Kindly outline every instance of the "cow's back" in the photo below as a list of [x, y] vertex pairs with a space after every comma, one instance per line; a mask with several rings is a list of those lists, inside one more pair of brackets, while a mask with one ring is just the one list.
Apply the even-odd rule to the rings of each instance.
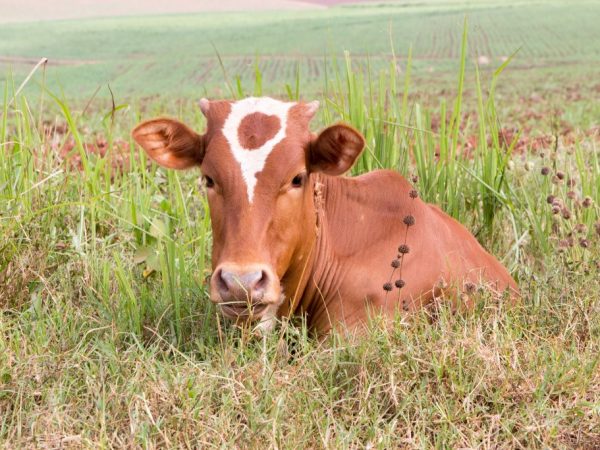
[[460, 291], [469, 291], [475, 287], [488, 289], [499, 294], [509, 288], [513, 297], [518, 291], [517, 285], [507, 270], [496, 258], [487, 251], [483, 247], [464, 225], [444, 212], [436, 205], [426, 204], [430, 214], [432, 227], [431, 234], [435, 237], [434, 242], [442, 256], [444, 263], [443, 271], [448, 274], [448, 279], [442, 280]]

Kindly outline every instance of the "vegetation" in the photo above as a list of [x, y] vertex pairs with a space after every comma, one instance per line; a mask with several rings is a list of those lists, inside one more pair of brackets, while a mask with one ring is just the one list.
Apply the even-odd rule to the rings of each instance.
[[[466, 30], [456, 42], [458, 66], [452, 91], [414, 97], [411, 56], [358, 71], [350, 54], [331, 62], [332, 72], [323, 77], [323, 102], [315, 128], [339, 119], [350, 122], [365, 134], [368, 146], [354, 173], [385, 167], [396, 168], [413, 182], [421, 195], [460, 219], [513, 273], [522, 288], [522, 304], [509, 308], [480, 293], [475, 310], [452, 313], [446, 304], [409, 316], [398, 315], [391, 325], [375, 317], [364, 336], [337, 334], [319, 342], [300, 320], [284, 323], [264, 341], [223, 321], [207, 299], [206, 278], [210, 271], [210, 221], [197, 173], [165, 171], [150, 163], [132, 142], [128, 132], [140, 119], [163, 113], [175, 114], [200, 131], [205, 123], [193, 101], [170, 102], [166, 97], [113, 103], [93, 98], [87, 105], [68, 101], [55, 88], [45, 89], [43, 73], [35, 74], [42, 94], [29, 96], [10, 75], [4, 86], [0, 114], [0, 447], [111, 447], [436, 448], [477, 447], [500, 448], [594, 448], [600, 445], [600, 220], [600, 166], [594, 101], [589, 99], [562, 113], [545, 109], [550, 103], [532, 101], [523, 112], [496, 100], [511, 62], [483, 74], [468, 56]], [[235, 82], [235, 72], [227, 72], [229, 96], [273, 93], [259, 66], [252, 81]], [[287, 82], [286, 97], [299, 98], [304, 85], [302, 76]], [[534, 130], [526, 127], [534, 120], [542, 124]], [[514, 131], [506, 122], [526, 125]], [[80, 76], [87, 73], [86, 65], [77, 69]]]
[[[471, 25], [470, 56], [481, 59], [482, 67], [495, 67], [520, 47], [519, 57], [512, 63], [514, 68], [567, 67], [571, 77], [597, 76], [600, 59], [600, 32], [596, 23], [600, 13], [600, 4], [592, 0], [530, 2], [522, 0], [475, 0], [467, 3], [454, 0], [427, 0], [394, 2], [338, 7], [326, 10], [288, 11], [248, 13], [212, 13], [150, 17], [125, 17], [62, 21], [2, 24], [0, 28], [0, 68], [8, 66], [22, 74], [43, 55], [55, 66], [47, 84], [55, 91], [64, 90], [68, 98], [89, 97], [98, 86], [109, 83], [117, 97], [167, 94], [177, 97], [208, 95], [212, 97], [229, 95], [220, 66], [233, 76], [239, 76], [244, 84], [253, 82], [257, 65], [271, 93], [284, 95], [286, 83], [293, 84], [299, 71], [305, 95], [323, 91], [325, 74], [333, 75], [334, 69], [328, 57], [341, 55], [344, 50], [351, 50], [358, 66], [368, 62], [375, 71], [389, 67], [391, 41], [403, 60], [412, 46], [414, 75], [439, 83], [455, 73], [459, 54], [463, 19], [467, 14]], [[545, 75], [535, 81], [547, 82]], [[107, 88], [100, 93], [109, 97]]]

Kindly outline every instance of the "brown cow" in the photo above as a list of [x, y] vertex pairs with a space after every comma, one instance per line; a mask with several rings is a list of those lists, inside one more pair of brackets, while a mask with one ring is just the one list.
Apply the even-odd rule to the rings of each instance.
[[460, 298], [463, 293], [483, 284], [498, 294], [507, 289], [516, 294], [517, 286], [505, 268], [458, 222], [434, 206], [421, 201], [409, 183], [395, 171], [382, 170], [351, 178], [340, 176], [349, 170], [364, 147], [364, 138], [351, 127], [339, 124], [327, 128], [317, 135], [310, 133], [309, 124], [319, 104], [283, 102], [269, 98], [247, 98], [240, 101], [200, 101], [200, 107], [207, 119], [207, 130], [202, 136], [176, 120], [161, 118], [144, 122], [134, 129], [133, 137], [157, 163], [168, 168], [181, 169], [199, 166], [205, 179], [213, 231], [211, 298], [226, 317], [241, 321], [260, 320], [258, 329], [269, 330], [278, 318], [304, 312], [311, 327], [324, 334], [338, 323], [353, 328], [365, 321], [371, 309], [390, 315], [399, 310], [414, 310], [439, 297]]

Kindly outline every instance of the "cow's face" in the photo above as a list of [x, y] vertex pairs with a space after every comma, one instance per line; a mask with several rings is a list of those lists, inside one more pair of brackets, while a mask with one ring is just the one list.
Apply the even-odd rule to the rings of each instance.
[[239, 320], [272, 318], [286, 296], [281, 281], [294, 271], [302, 270], [311, 249], [306, 247], [314, 235], [316, 217], [313, 201], [314, 184], [310, 174], [318, 171], [333, 175], [340, 175], [349, 169], [365, 145], [362, 136], [352, 128], [341, 124], [329, 127], [316, 136], [311, 133], [308, 125], [319, 103], [287, 103], [268, 98], [248, 98], [237, 102], [201, 100], [200, 106], [207, 119], [207, 133], [199, 135], [180, 122], [169, 119], [157, 119], [142, 123], [134, 129], [133, 136], [151, 158], [165, 167], [179, 169], [200, 166], [206, 186], [213, 230], [212, 275], [210, 288], [212, 301], [219, 304], [224, 315]]

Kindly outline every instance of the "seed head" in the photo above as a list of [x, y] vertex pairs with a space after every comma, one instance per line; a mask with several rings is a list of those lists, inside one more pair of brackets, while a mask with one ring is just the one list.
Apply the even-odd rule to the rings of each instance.
[[383, 285], [383, 289], [388, 292], [392, 290], [392, 284], [388, 282]]
[[567, 220], [571, 218], [571, 213], [567, 208], [563, 208], [562, 211], [562, 217]]
[[587, 234], [587, 227], [586, 225], [582, 223], [578, 223], [574, 228], [575, 232], [582, 234]]
[[583, 207], [586, 208], [590, 207], [591, 206], [593, 202], [591, 198], [592, 197], [586, 196], [583, 201], [582, 204]]
[[397, 279], [394, 284], [399, 289], [403, 288], [405, 285], [405, 281], [401, 279]]
[[410, 251], [409, 245], [403, 244], [399, 246], [398, 251], [401, 254], [408, 254]]
[[551, 170], [547, 167], [543, 167], [541, 170], [541, 174], [544, 176], [548, 175], [550, 171]]
[[552, 208], [552, 213], [555, 215], [557, 215], [561, 210], [559, 206], [555, 205]]
[[409, 194], [410, 198], [414, 199], [418, 197], [418, 192], [414, 189], [409, 192]]
[[554, 195], [550, 195], [548, 196], [547, 196], [546, 200], [548, 204], [552, 204], [554, 202], [555, 198], [555, 196]]
[[398, 268], [400, 266], [400, 262], [399, 259], [394, 259], [391, 264], [392, 267], [394, 268]]
[[404, 224], [405, 224], [410, 227], [411, 225], [412, 227], [415, 223], [415, 220], [413, 216], [411, 215], [406, 215], [403, 220]]
[[559, 180], [563, 180], [565, 178], [565, 174], [563, 172], [559, 171], [556, 172], [556, 176]]
[[413, 175], [415, 176], [412, 176], [412, 182], [416, 184], [419, 180], [419, 177], [417, 175]]
[[588, 248], [589, 246], [589, 241], [587, 239], [583, 238], [582, 237], [579, 241], [579, 245], [583, 248]]
[[527, 161], [524, 166], [524, 167], [526, 171], [530, 171], [533, 167], [533, 164], [531, 162]]
[[464, 286], [465, 292], [470, 294], [476, 291], [476, 286], [475, 284], [471, 282], [467, 282]]
[[560, 225], [556, 216], [553, 216], [553, 219], [551, 227], [552, 233], [557, 235], [560, 234], [561, 229]]
[[576, 192], [575, 192], [571, 190], [572, 191], [568, 191], [567, 194], [566, 194], [569, 199], [576, 199], [577, 197], [577, 196]]

